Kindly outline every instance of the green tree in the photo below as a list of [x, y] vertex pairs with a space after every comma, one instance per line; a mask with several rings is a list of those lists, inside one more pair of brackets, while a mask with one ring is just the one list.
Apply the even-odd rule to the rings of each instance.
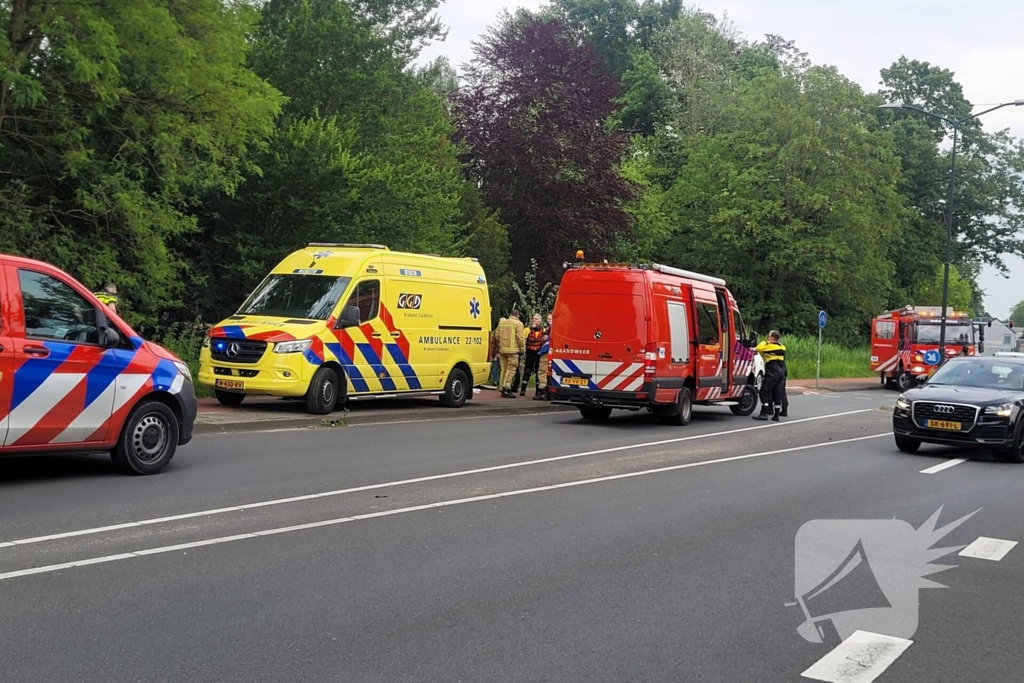
[[394, 249], [447, 254], [458, 254], [458, 226], [480, 218], [460, 215], [462, 179], [445, 100], [436, 91], [430, 78], [409, 68], [418, 43], [438, 36], [439, 28], [428, 12], [438, 4], [433, 0], [399, 0], [354, 4], [338, 0], [272, 0], [265, 5], [253, 45], [252, 68], [290, 97], [266, 154], [258, 161], [263, 172], [251, 175], [234, 198], [213, 197], [206, 204], [200, 219], [204, 234], [191, 251], [205, 286], [194, 303], [195, 311], [212, 320], [234, 309], [259, 278], [283, 255], [310, 241], [383, 243]]
[[1019, 329], [1024, 327], [1024, 299], [1022, 301], [1016, 304], [1011, 310], [1009, 319], [1014, 322], [1016, 328]]
[[270, 134], [281, 103], [280, 94], [246, 68], [247, 39], [257, 15], [246, 6], [206, 0], [170, 4], [148, 0], [115, 0], [105, 3], [22, 0], [0, 6], [0, 250], [45, 259], [74, 273], [92, 287], [113, 279], [125, 295], [129, 321], [153, 325], [161, 311], [175, 308], [183, 291], [185, 266], [173, 246], [196, 229], [190, 211], [202, 193], [231, 195], [251, 170], [252, 156]]
[[[955, 266], [951, 266], [948, 291], [948, 308], [959, 310], [975, 310], [977, 298], [974, 284], [970, 279], [962, 277]], [[933, 272], [933, 276], [931, 280], [919, 286], [913, 293], [911, 299], [907, 303], [917, 306], [941, 306], [944, 276], [944, 267], [940, 264]]]

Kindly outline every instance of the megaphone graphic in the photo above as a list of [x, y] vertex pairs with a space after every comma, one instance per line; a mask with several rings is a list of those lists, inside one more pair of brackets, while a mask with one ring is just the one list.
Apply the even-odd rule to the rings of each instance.
[[797, 598], [806, 618], [805, 623], [812, 623], [823, 643], [837, 645], [841, 639], [832, 621], [832, 616], [840, 613], [863, 609], [892, 607], [878, 583], [867, 559], [862, 540], [858, 540], [853, 549], [832, 573], [812, 589]]

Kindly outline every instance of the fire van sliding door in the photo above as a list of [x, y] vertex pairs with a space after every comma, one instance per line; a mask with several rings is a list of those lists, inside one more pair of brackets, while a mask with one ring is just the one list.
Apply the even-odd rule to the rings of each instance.
[[698, 328], [697, 334], [698, 342], [698, 400], [710, 400], [719, 397], [725, 387], [725, 371], [722, 352], [722, 326], [718, 304], [698, 299], [695, 303]]

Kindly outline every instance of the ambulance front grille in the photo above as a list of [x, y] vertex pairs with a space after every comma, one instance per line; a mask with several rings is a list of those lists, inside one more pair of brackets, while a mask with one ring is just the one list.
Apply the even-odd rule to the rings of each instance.
[[211, 356], [214, 360], [229, 363], [256, 363], [262, 358], [268, 344], [264, 341], [244, 339], [212, 338], [211, 343]]

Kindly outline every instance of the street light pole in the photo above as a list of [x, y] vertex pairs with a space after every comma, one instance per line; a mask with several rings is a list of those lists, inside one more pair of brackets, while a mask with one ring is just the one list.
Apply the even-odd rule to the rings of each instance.
[[959, 119], [952, 119], [926, 110], [913, 104], [901, 103], [893, 103], [881, 105], [880, 109], [901, 110], [912, 110], [943, 121], [950, 125], [953, 130], [953, 136], [950, 177], [947, 207], [947, 230], [943, 281], [939, 347], [940, 351], [940, 362], [945, 362], [947, 356], [946, 351], [946, 325], [948, 313], [948, 304], [951, 252], [954, 223], [954, 206], [956, 173], [957, 145], [962, 125], [974, 119], [991, 112], [1009, 106], [1024, 106], [1024, 99], [1000, 104], [978, 113]]

